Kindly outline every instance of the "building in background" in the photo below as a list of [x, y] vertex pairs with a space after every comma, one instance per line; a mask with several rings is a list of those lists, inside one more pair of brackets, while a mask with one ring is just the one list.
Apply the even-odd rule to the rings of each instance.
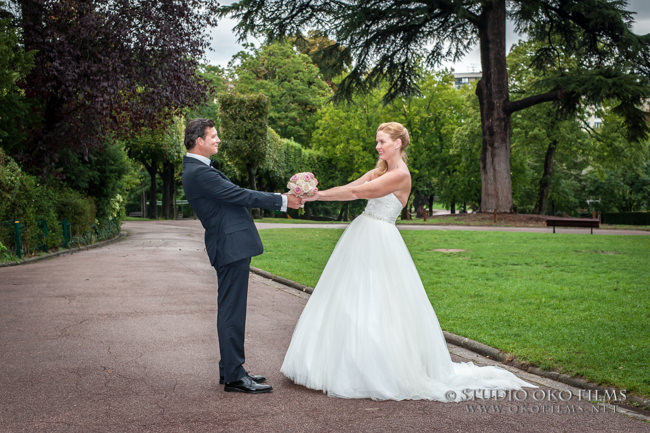
[[467, 85], [471, 82], [480, 80], [483, 74], [479, 71], [479, 72], [453, 73], [455, 81], [454, 85], [456, 89], [460, 89], [463, 85]]

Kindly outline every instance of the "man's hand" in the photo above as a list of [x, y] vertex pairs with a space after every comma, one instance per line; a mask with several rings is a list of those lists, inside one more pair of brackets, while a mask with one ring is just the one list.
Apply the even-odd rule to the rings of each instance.
[[287, 207], [290, 208], [294, 209], [298, 209], [302, 206], [303, 202], [304, 201], [300, 198], [292, 194], [283, 194], [287, 196]]

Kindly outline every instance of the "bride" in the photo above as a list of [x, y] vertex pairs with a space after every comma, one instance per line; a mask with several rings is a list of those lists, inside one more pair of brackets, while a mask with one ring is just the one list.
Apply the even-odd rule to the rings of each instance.
[[379, 159], [376, 167], [351, 183], [319, 192], [306, 200], [338, 201], [369, 199], [365, 211], [349, 225], [339, 240], [298, 322], [281, 369], [282, 373], [298, 384], [325, 392], [331, 396], [346, 398], [369, 398], [381, 400], [422, 399], [444, 401], [459, 401], [471, 391], [519, 389], [523, 386], [534, 387], [506, 370], [492, 366], [480, 367], [473, 364], [452, 362], [438, 321], [407, 248], [394, 223], [409, 197], [411, 186], [410, 174], [405, 161], [405, 150], [409, 143], [409, 132], [398, 122], [390, 122], [379, 125], [376, 137]]

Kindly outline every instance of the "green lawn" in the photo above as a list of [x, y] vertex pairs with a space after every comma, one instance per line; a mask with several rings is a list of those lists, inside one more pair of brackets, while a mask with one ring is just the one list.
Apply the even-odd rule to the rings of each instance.
[[[611, 236], [493, 232], [441, 231], [403, 231], [402, 235], [411, 253], [443, 329], [487, 344], [513, 354], [519, 359], [544, 368], [582, 376], [591, 381], [614, 386], [647, 397], [650, 393], [650, 236]], [[313, 287], [342, 231], [338, 229], [272, 229], [260, 231], [267, 252], [253, 259], [254, 266]], [[454, 253], [437, 252], [436, 249], [461, 249], [466, 251]]]
[[321, 221], [304, 219], [294, 218], [281, 218], [265, 217], [263, 218], [255, 219], [255, 223], [270, 223], [293, 224], [349, 224], [351, 221]]

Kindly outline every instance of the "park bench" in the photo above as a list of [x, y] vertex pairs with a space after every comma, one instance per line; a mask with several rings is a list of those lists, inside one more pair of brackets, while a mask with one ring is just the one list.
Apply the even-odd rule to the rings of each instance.
[[576, 227], [589, 227], [592, 235], [593, 233], [593, 228], [599, 228], [600, 223], [599, 219], [593, 218], [577, 218], [555, 217], [548, 217], [546, 220], [546, 226], [553, 226], [553, 233], [555, 233], [555, 226]]

